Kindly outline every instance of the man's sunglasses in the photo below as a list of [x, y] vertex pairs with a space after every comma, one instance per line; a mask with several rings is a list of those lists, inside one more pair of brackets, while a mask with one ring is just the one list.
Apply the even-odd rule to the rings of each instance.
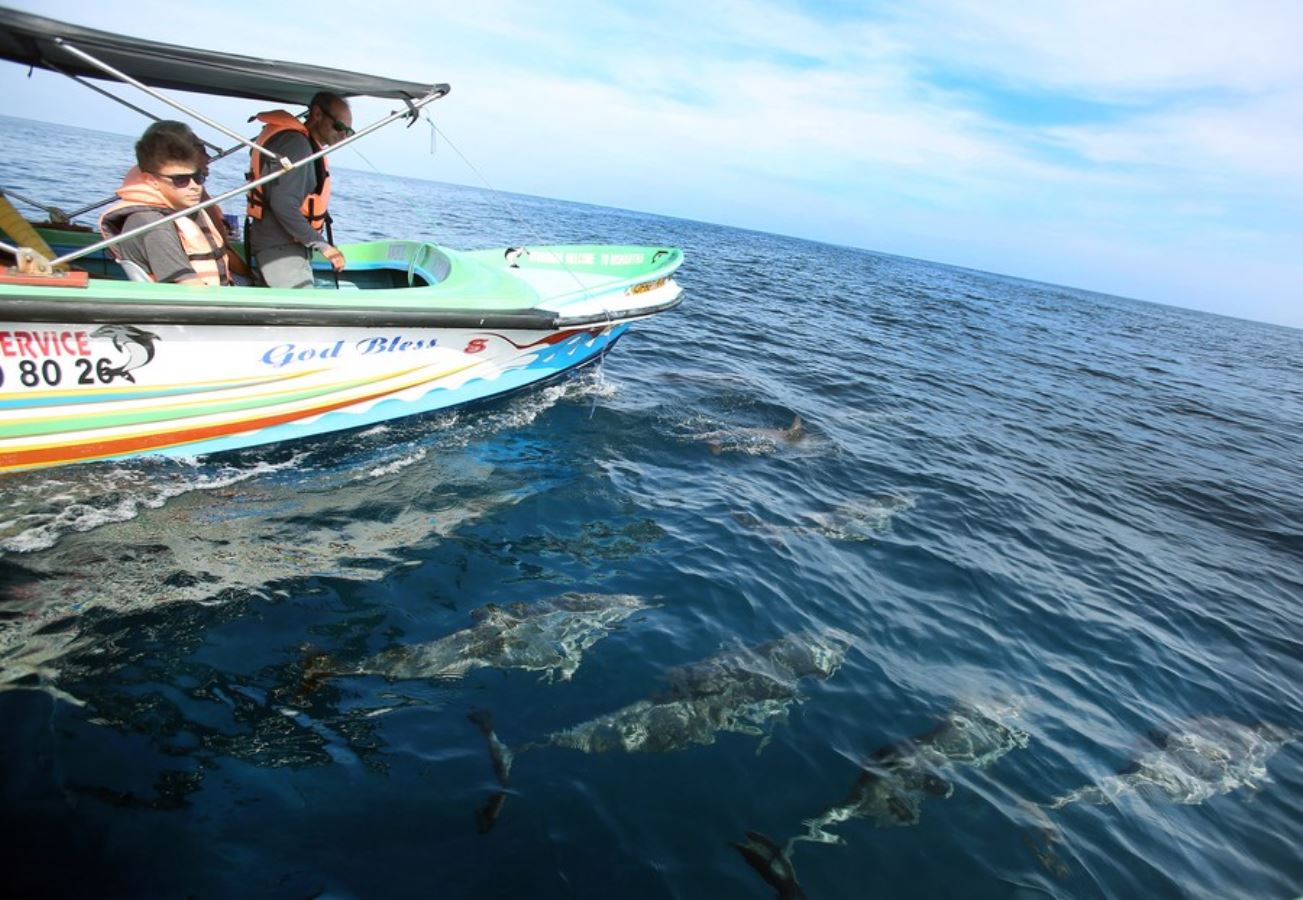
[[157, 177], [170, 181], [174, 188], [181, 189], [187, 187], [192, 180], [198, 185], [202, 186], [205, 182], [209, 174], [209, 170], [205, 168], [194, 172], [171, 175], [165, 175], [158, 173], [150, 173]]
[[332, 120], [332, 128], [334, 132], [342, 134], [346, 137], [351, 137], [355, 135], [355, 130], [341, 121], [333, 117], [328, 111], [321, 107], [316, 107], [321, 111], [323, 115]]

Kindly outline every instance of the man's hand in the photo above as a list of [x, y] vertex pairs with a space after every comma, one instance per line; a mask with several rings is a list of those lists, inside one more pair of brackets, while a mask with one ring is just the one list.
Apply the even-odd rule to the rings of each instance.
[[320, 251], [326, 260], [331, 264], [335, 271], [341, 271], [345, 268], [346, 262], [344, 255], [338, 249], [331, 245], [328, 245]]

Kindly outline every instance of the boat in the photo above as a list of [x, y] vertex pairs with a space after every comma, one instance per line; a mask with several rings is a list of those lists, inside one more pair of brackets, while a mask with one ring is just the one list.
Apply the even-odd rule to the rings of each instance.
[[[348, 263], [337, 275], [320, 257], [314, 261], [315, 290], [292, 290], [253, 286], [190, 286], [135, 280], [111, 256], [112, 241], [60, 221], [29, 223], [0, 195], [0, 248], [14, 264], [0, 267], [0, 473], [144, 455], [195, 456], [377, 426], [389, 420], [474, 404], [554, 380], [601, 359], [634, 322], [678, 307], [683, 293], [673, 276], [684, 256], [674, 247], [607, 245], [525, 246], [459, 251], [420, 237], [338, 244]], [[428, 104], [449, 94], [449, 85], [408, 82], [321, 67], [217, 53], [108, 33], [0, 7], [0, 60], [61, 73], [106, 94], [88, 79], [126, 83], [235, 139], [217, 158], [250, 149], [251, 139], [204, 117], [164, 92], [177, 90], [304, 107], [318, 90], [393, 100], [400, 108], [328, 148], [331, 153], [397, 121], [414, 122]], [[278, 165], [267, 175], [203, 202], [191, 210], [228, 201], [284, 173]]]

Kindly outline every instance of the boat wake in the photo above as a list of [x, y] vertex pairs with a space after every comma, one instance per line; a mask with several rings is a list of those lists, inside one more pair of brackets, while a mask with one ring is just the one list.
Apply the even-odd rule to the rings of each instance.
[[811, 434], [799, 415], [793, 414], [780, 423], [766, 424], [741, 424], [698, 414], [675, 425], [675, 432], [682, 440], [707, 446], [713, 454], [740, 454], [758, 456], [770, 455], [781, 451], [799, 448], [804, 451], [817, 450], [828, 442]]
[[65, 535], [84, 532], [133, 519], [144, 510], [161, 508], [170, 500], [193, 491], [221, 490], [268, 474], [298, 467], [298, 455], [274, 462], [262, 460], [246, 466], [214, 466], [194, 460], [151, 459], [120, 463], [93, 464], [11, 476], [5, 483], [4, 508], [0, 513], [0, 553], [26, 554], [54, 547]]
[[413, 552], [519, 500], [522, 494], [483, 465], [467, 464], [466, 482], [449, 480], [459, 477], [432, 467], [428, 459], [404, 468], [379, 491], [375, 480], [324, 491], [304, 490], [294, 484], [251, 483], [215, 498], [211, 492], [192, 491], [163, 507], [89, 533], [68, 534], [57, 546], [25, 556], [5, 571], [8, 620], [0, 624], [0, 688], [28, 682], [33, 674], [45, 685], [59, 681], [60, 660], [79, 646], [88, 611], [120, 616], [177, 604], [224, 605], [240, 599], [280, 593], [287, 582], [302, 578], [331, 577], [376, 581], [408, 563]]
[[260, 450], [238, 455], [243, 465], [147, 460], [105, 468], [94, 464], [60, 469], [57, 475], [15, 475], [8, 502], [0, 577], [5, 583], [7, 621], [0, 622], [0, 690], [21, 683], [57, 684], [61, 661], [82, 643], [83, 615], [91, 609], [117, 616], [179, 603], [210, 605], [277, 593], [295, 579], [330, 577], [373, 582], [412, 562], [416, 553], [532, 493], [521, 474], [479, 458], [473, 438], [488, 428], [495, 432], [532, 419], [569, 393], [561, 385], [542, 397], [520, 397], [503, 410], [458, 421], [455, 416], [391, 425], [384, 431], [308, 443], [292, 452]]
[[425, 459], [427, 452], [425, 448], [417, 448], [415, 451], [399, 456], [391, 461], [376, 466], [361, 475], [355, 476], [354, 481], [362, 481], [394, 474]]
[[311, 478], [310, 490], [334, 489], [340, 481], [363, 482], [390, 477], [425, 460], [433, 446], [443, 451], [462, 448], [503, 431], [527, 427], [558, 404], [611, 398], [617, 389], [594, 368], [559, 382], [515, 397], [501, 406], [469, 416], [455, 412], [421, 419], [391, 422], [347, 437], [328, 437], [298, 445], [291, 453], [276, 449], [243, 451], [232, 463], [228, 454], [215, 463], [212, 458], [145, 458], [123, 462], [87, 464], [8, 476], [0, 512], [0, 554], [28, 554], [51, 549], [67, 536], [127, 522], [192, 492], [219, 491], [289, 473], [301, 487], [303, 478]]

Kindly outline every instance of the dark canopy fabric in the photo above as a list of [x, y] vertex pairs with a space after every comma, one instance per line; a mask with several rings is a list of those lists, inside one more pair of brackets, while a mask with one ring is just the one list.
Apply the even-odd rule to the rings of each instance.
[[57, 37], [151, 87], [305, 105], [317, 91], [326, 90], [345, 97], [366, 96], [398, 99], [423, 97], [432, 92], [448, 93], [448, 85], [405, 82], [345, 71], [176, 46], [85, 28], [0, 6], [0, 58], [23, 64], [101, 80], [111, 77], [56, 44]]

